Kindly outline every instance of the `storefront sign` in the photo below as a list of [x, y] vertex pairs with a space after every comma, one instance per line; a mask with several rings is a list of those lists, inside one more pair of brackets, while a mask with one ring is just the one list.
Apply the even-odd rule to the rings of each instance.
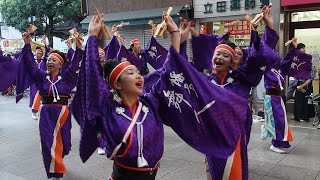
[[[250, 34], [250, 23], [245, 20], [241, 20], [237, 25], [232, 26], [230, 31], [230, 35], [243, 35]], [[233, 22], [231, 21], [225, 21], [224, 23], [226, 24], [227, 23]]]
[[[230, 6], [229, 4], [230, 11], [240, 11], [242, 2], [244, 1], [244, 5], [245, 5], [244, 9], [247, 10], [254, 9], [256, 6], [256, 0], [230, 0]], [[216, 12], [222, 13], [220, 12], [226, 12], [227, 6], [227, 1], [217, 1], [216, 4]], [[213, 13], [212, 8], [213, 10], [213, 3], [206, 2], [208, 3], [204, 5], [204, 13], [207, 14], [209, 13]], [[259, 7], [261, 8], [264, 6], [269, 4], [270, 2], [270, 0], [260, 0], [260, 2]]]
[[11, 47], [9, 48], [22, 48], [24, 46], [24, 42], [20, 39], [16, 39], [10, 40], [7, 39], [3, 41], [3, 44], [2, 42], [3, 47], [7, 48]]
[[320, 3], [320, 1], [318, 0], [281, 0], [281, 6], [285, 7], [287, 6], [291, 6], [302, 5], [309, 4]]

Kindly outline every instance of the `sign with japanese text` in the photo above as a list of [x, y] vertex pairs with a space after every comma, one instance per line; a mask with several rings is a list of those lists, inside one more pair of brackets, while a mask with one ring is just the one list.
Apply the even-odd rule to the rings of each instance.
[[[250, 34], [250, 23], [245, 20], [240, 20], [238, 24], [237, 22], [237, 25], [231, 26], [230, 36], [231, 35], [241, 35]], [[232, 22], [233, 21], [225, 21], [224, 24]]]

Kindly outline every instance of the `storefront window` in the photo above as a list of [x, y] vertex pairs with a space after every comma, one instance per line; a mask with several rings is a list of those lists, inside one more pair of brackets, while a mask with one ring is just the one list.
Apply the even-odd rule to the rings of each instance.
[[320, 11], [307, 11], [303, 12], [295, 12], [291, 13], [291, 16], [292, 22], [296, 22], [311, 21], [319, 21], [320, 19]]
[[[236, 25], [232, 26], [230, 30], [230, 38], [229, 40], [237, 45], [237, 46], [242, 47], [248, 47], [250, 42], [250, 23], [244, 20], [238, 20]], [[234, 21], [225, 21], [223, 22], [215, 22], [201, 23], [200, 26], [200, 33], [203, 34], [216, 34], [223, 35], [225, 32], [225, 23], [229, 23]], [[261, 24], [257, 30], [259, 34], [263, 34], [264, 30], [264, 25]]]

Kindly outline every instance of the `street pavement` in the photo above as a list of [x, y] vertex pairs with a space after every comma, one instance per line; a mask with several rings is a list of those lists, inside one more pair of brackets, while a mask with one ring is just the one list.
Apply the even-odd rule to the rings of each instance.
[[[260, 135], [260, 123], [254, 123], [252, 128], [251, 139], [248, 147], [249, 153], [249, 179], [256, 180], [280, 180], [284, 179], [303, 180], [320, 180], [320, 130], [315, 129], [312, 123], [302, 122], [297, 122], [289, 120], [294, 137], [292, 145], [287, 154], [278, 154], [270, 151], [270, 139], [266, 140], [261, 140]], [[19, 104], [15, 104], [15, 97], [0, 97], [0, 180], [43, 180], [47, 179], [42, 161], [42, 157], [40, 151], [40, 146], [38, 126], [38, 121], [31, 120], [31, 111], [28, 107], [28, 98], [23, 98]], [[169, 128], [165, 126], [165, 150], [157, 176], [157, 179], [164, 180], [206, 180], [204, 160], [204, 156], [192, 149], [185, 143]], [[112, 171], [112, 161], [108, 160], [106, 156], [101, 156], [96, 153], [84, 164], [80, 159], [78, 151], [79, 143], [79, 127], [73, 118], [72, 137], [72, 150], [69, 155], [64, 158], [68, 171], [63, 180], [106, 180]], [[291, 116], [289, 113], [288, 117], [290, 120]]]

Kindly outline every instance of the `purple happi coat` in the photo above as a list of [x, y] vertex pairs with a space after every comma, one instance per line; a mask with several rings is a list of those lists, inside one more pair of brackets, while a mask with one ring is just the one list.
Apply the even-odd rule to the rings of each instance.
[[[71, 146], [71, 115], [69, 111], [68, 105], [52, 104], [43, 104], [40, 108], [39, 131], [40, 129], [41, 149], [45, 168], [48, 178], [55, 177], [62, 177], [66, 170], [62, 158], [69, 153]], [[71, 90], [75, 87], [77, 80], [79, 74], [75, 73], [79, 70], [79, 62], [82, 56], [82, 50], [78, 49], [75, 52], [70, 66], [63, 72], [58, 75], [58, 77], [53, 77], [46, 72], [38, 68], [38, 64], [34, 60], [30, 44], [26, 44], [22, 50], [20, 71], [23, 72], [22, 76], [17, 78], [21, 81], [18, 81], [17, 88], [22, 92], [29, 86], [34, 83], [42, 98], [46, 97], [55, 99], [66, 98], [70, 95]]]
[[311, 79], [312, 75], [312, 56], [308, 54], [304, 53], [303, 54], [300, 50], [293, 48], [288, 52], [288, 53], [282, 62], [280, 68], [282, 73], [289, 76], [296, 78], [296, 79], [300, 79], [304, 80]]
[[[163, 124], [170, 126], [181, 138], [191, 146], [202, 153], [209, 154], [216, 157], [226, 158], [234, 152], [246, 119], [246, 101], [243, 99], [226, 90], [209, 83], [206, 76], [194, 69], [186, 59], [171, 47], [166, 62], [161, 70], [159, 81], [152, 87], [149, 85], [145, 91], [149, 93], [143, 95], [139, 98], [139, 102], [143, 105], [142, 111], [139, 116], [137, 122], [143, 124], [143, 156], [147, 163], [147, 167], [155, 167], [162, 156], [163, 152]], [[135, 125], [126, 143], [127, 146], [122, 146], [116, 155], [112, 156], [114, 149], [121, 141], [130, 123], [128, 119], [134, 115], [131, 110], [122, 102], [118, 103], [113, 100], [113, 96], [109, 91], [107, 86], [99, 74], [98, 42], [96, 36], [91, 36], [88, 40], [86, 48], [86, 53], [83, 59], [79, 76], [76, 94], [73, 101], [73, 110], [74, 116], [80, 123], [81, 127], [80, 156], [84, 162], [88, 159], [98, 146], [98, 141], [96, 137], [96, 132], [101, 132], [107, 144], [106, 149], [107, 156], [119, 164], [130, 167], [138, 167], [137, 159], [138, 157], [138, 134], [137, 129], [140, 125]]]
[[0, 92], [7, 90], [8, 87], [14, 84], [15, 84], [17, 72], [17, 70], [19, 66], [20, 61], [18, 60], [14, 60], [8, 57], [3, 56], [1, 50], [0, 61]]
[[[280, 64], [282, 59], [278, 53], [274, 50], [279, 38], [276, 32], [269, 29], [265, 29], [270, 32], [263, 35], [261, 43], [264, 48], [263, 50], [268, 58], [268, 64], [264, 72], [264, 85], [267, 92], [264, 100], [265, 124], [265, 130], [268, 132], [262, 132], [266, 136], [272, 137], [272, 145], [279, 148], [289, 148], [290, 146], [289, 141], [293, 141], [293, 137], [289, 128], [287, 119], [285, 106], [281, 96], [281, 92], [284, 88], [284, 75], [279, 72]], [[271, 89], [272, 90], [278, 91], [278, 94], [270, 93]], [[264, 35], [266, 34], [269, 36]]]
[[[250, 47], [246, 51], [247, 56], [242, 65], [236, 70], [229, 69], [229, 73], [221, 80], [215, 73], [211, 73], [207, 76], [211, 82], [217, 86], [228, 90], [247, 100], [248, 99], [251, 88], [257, 86], [261, 79], [265, 69], [269, 61], [264, 51], [265, 47], [259, 43], [260, 39], [256, 31], [251, 31], [251, 38]], [[199, 37], [193, 37], [192, 41], [192, 45], [199, 48], [193, 49], [194, 60], [193, 64], [198, 70], [202, 70], [208, 68], [212, 69], [212, 65], [211, 61], [215, 48], [219, 43], [217, 39], [213, 42], [210, 36], [206, 37], [208, 35], [202, 35]], [[242, 179], [248, 179], [248, 170], [247, 147], [250, 137], [252, 121], [251, 112], [250, 108], [247, 104], [246, 114], [247, 112], [247, 121], [245, 126], [242, 130], [241, 149], [242, 171]], [[211, 175], [213, 179], [220, 179], [225, 178], [230, 175], [230, 166], [227, 166], [227, 162], [231, 159], [227, 158], [219, 158], [207, 155], [208, 164], [209, 166]], [[266, 27], [265, 36], [269, 36], [272, 31], [270, 28]], [[208, 52], [204, 52], [205, 48]]]

